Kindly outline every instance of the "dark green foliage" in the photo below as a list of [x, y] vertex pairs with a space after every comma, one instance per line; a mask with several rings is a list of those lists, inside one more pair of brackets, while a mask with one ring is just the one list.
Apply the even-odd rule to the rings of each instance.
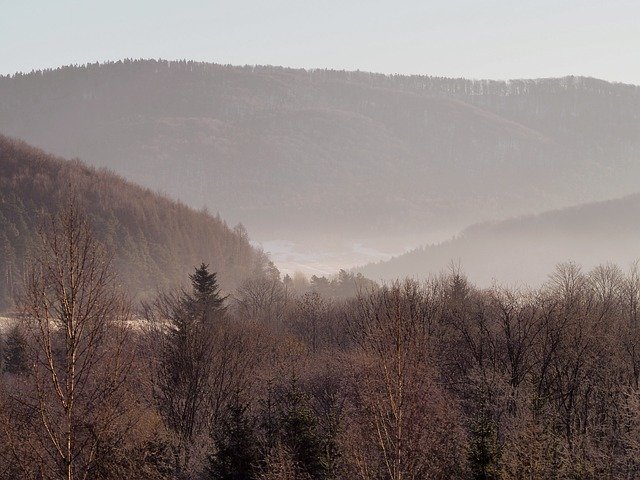
[[221, 310], [226, 297], [222, 297], [217, 281], [217, 276], [215, 272], [209, 272], [209, 265], [203, 264], [196, 268], [194, 273], [189, 275], [192, 285], [194, 303], [200, 307], [215, 311]]
[[326, 479], [340, 478], [340, 465], [344, 452], [338, 438], [344, 418], [344, 393], [342, 389], [341, 379], [337, 380], [328, 373], [327, 376], [319, 380], [312, 389], [311, 394], [314, 400], [314, 411], [318, 420], [318, 434], [322, 441], [324, 462], [326, 469]]
[[292, 379], [285, 388], [269, 388], [267, 394], [260, 402], [261, 407], [258, 416], [258, 425], [260, 433], [260, 453], [259, 464], [261, 469], [269, 468], [269, 462], [278, 457], [283, 453], [290, 458], [296, 471], [305, 478], [316, 479], [328, 479], [329, 467], [328, 455], [332, 448], [328, 448], [330, 441], [325, 439], [319, 427], [318, 419], [310, 405], [309, 399], [305, 393], [300, 387], [296, 379]]
[[280, 423], [280, 429], [281, 441], [292, 455], [300, 470], [314, 479], [324, 478], [327, 469], [324, 445], [318, 430], [317, 420], [304, 395], [294, 381], [285, 393], [282, 399]]
[[2, 362], [4, 371], [13, 374], [25, 373], [28, 368], [27, 354], [26, 350], [27, 346], [24, 334], [19, 325], [14, 325], [8, 332], [4, 341], [2, 356]]
[[213, 480], [251, 480], [257, 478], [258, 452], [258, 444], [256, 431], [254, 423], [248, 412], [248, 404], [242, 403], [237, 395], [227, 408], [227, 412], [220, 426], [214, 434], [216, 453], [209, 458], [209, 478]]
[[[354, 298], [360, 293], [369, 291], [377, 286], [375, 282], [365, 277], [360, 273], [348, 272], [342, 268], [335, 277], [330, 280], [324, 276], [319, 277], [315, 275], [310, 276], [309, 289], [324, 297], [328, 298], [341, 299]], [[288, 283], [293, 285], [293, 281], [290, 277]]]
[[[174, 301], [169, 313], [169, 317], [174, 325], [174, 334], [180, 337], [185, 336], [185, 341], [188, 336], [198, 335], [204, 332], [200, 329], [210, 326], [210, 322], [220, 319], [225, 310], [224, 302], [227, 297], [221, 296], [220, 289], [218, 285], [215, 272], [209, 272], [209, 266], [203, 263], [196, 268], [194, 273], [189, 275], [191, 283], [191, 292], [183, 292], [181, 297]], [[175, 347], [179, 349], [188, 347], [188, 345]]]
[[471, 428], [471, 436], [469, 456], [469, 464], [473, 480], [500, 480], [500, 448], [498, 442], [495, 425], [488, 415], [480, 415]]
[[176, 435], [177, 441], [174, 451], [176, 462], [176, 472], [179, 477], [189, 468], [194, 438], [203, 433], [217, 413], [215, 402], [210, 401], [211, 392], [212, 371], [216, 361], [215, 357], [217, 333], [224, 327], [224, 297], [221, 297], [215, 273], [210, 273], [207, 265], [203, 263], [190, 276], [192, 287], [191, 291], [182, 291], [178, 294], [161, 296], [157, 301], [159, 317], [168, 322], [168, 331], [163, 335], [157, 375], [156, 394], [159, 409], [169, 429]]

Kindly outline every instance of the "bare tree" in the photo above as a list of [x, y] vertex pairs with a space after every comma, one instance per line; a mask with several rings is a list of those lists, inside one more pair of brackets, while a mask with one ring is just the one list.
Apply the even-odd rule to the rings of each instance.
[[327, 327], [321, 323], [326, 319], [328, 309], [330, 304], [318, 293], [314, 291], [305, 293], [302, 297], [296, 300], [293, 314], [293, 318], [290, 322], [293, 328], [315, 354], [318, 351], [323, 340], [322, 330]]
[[269, 323], [277, 323], [281, 321], [290, 298], [290, 293], [285, 285], [277, 278], [265, 276], [260, 276], [247, 279], [238, 287], [234, 295], [234, 305], [238, 316], [245, 320], [257, 320]]
[[66, 210], [52, 220], [49, 228], [40, 232], [40, 244], [26, 279], [24, 294], [20, 300], [21, 316], [27, 328], [31, 357], [32, 402], [30, 406], [37, 417], [41, 428], [30, 440], [39, 461], [42, 476], [46, 478], [90, 479], [104, 437], [112, 432], [113, 425], [122, 412], [123, 385], [131, 368], [131, 356], [126, 351], [125, 343], [129, 313], [128, 303], [116, 290], [109, 257], [94, 237], [85, 217], [71, 201]]
[[359, 311], [352, 321], [352, 330], [357, 347], [355, 361], [357, 379], [354, 393], [360, 437], [351, 442], [353, 462], [356, 466], [355, 474], [364, 479], [379, 478], [394, 480], [425, 478], [449, 478], [457, 469], [462, 470], [465, 462], [460, 462], [462, 432], [455, 419], [455, 408], [434, 380], [433, 360], [429, 344], [430, 311], [420, 287], [414, 282], [407, 281], [359, 297]]

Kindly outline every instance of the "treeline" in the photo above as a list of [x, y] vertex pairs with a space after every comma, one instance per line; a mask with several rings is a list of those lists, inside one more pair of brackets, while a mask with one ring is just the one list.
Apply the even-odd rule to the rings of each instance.
[[477, 289], [456, 269], [422, 284], [410, 280], [361, 290], [354, 298], [330, 300], [314, 291], [296, 295], [276, 274], [262, 274], [246, 281], [229, 297], [222, 296], [215, 273], [205, 263], [191, 273], [189, 289], [170, 290], [143, 304], [137, 315], [119, 291], [105, 255], [84, 218], [72, 207], [43, 233], [25, 281], [17, 324], [4, 331], [0, 399], [0, 474], [1, 478], [314, 479], [394, 479], [411, 478], [458, 479], [634, 479], [640, 475], [640, 352], [640, 270], [633, 266], [628, 273], [610, 264], [584, 272], [574, 263], [560, 264], [538, 290]]
[[636, 194], [617, 199], [591, 203], [534, 215], [522, 216], [501, 221], [476, 224], [467, 228], [454, 238], [440, 243], [422, 246], [391, 259], [356, 268], [365, 277], [389, 280], [403, 276], [422, 278], [430, 272], [445, 270], [451, 258], [459, 259], [468, 275], [479, 285], [490, 286], [496, 279], [509, 284], [521, 284], [538, 285], [544, 282], [549, 272], [557, 263], [569, 258], [580, 264], [595, 265], [604, 260], [626, 266], [637, 258], [640, 239], [640, 225], [628, 220], [640, 214], [640, 195]]
[[[612, 128], [628, 128], [627, 122], [637, 120], [640, 103], [640, 86], [606, 81], [594, 78], [575, 76], [552, 78], [499, 80], [455, 78], [426, 75], [405, 75], [322, 69], [298, 69], [275, 66], [250, 65], [238, 66], [183, 60], [157, 60], [126, 59], [118, 61], [68, 66], [0, 76], [0, 92], [6, 91], [9, 102], [4, 108], [13, 108], [22, 101], [37, 102], [41, 96], [72, 93], [74, 87], [95, 87], [96, 92], [83, 91], [84, 100], [91, 100], [103, 81], [119, 84], [123, 75], [131, 80], [140, 75], [146, 75], [155, 83], [171, 84], [185, 80], [204, 98], [224, 108], [215, 114], [235, 118], [271, 107], [280, 107], [283, 101], [290, 107], [313, 107], [321, 104], [334, 105], [337, 100], [346, 101], [350, 109], [358, 105], [353, 100], [361, 100], [358, 88], [395, 90], [424, 95], [438, 95], [457, 98], [518, 120], [525, 124], [554, 134], [570, 131], [578, 135], [591, 121], [610, 134]], [[181, 97], [165, 100], [165, 105], [157, 105], [154, 109], [167, 109], [173, 101], [175, 107], [207, 111], [207, 104], [198, 106], [185, 92]], [[281, 100], [280, 83], [288, 84], [295, 90]], [[313, 95], [297, 95], [309, 86], [323, 89]], [[149, 109], [155, 107], [138, 98], [144, 113], [152, 113]], [[227, 93], [238, 100], [235, 109], [225, 101]], [[251, 102], [240, 94], [256, 89]], [[363, 113], [373, 106], [364, 101], [359, 105]], [[579, 135], [586, 141], [595, 130]]]
[[197, 212], [179, 203], [132, 184], [107, 171], [90, 168], [77, 161], [70, 162], [46, 154], [21, 142], [0, 136], [0, 311], [11, 307], [23, 278], [25, 264], [35, 244], [38, 226], [67, 206], [70, 197], [75, 197], [89, 217], [97, 235], [114, 256], [114, 265], [128, 291], [139, 299], [151, 295], [159, 288], [165, 288], [183, 281], [190, 266], [204, 260], [221, 273], [221, 281], [225, 289], [231, 291], [243, 278], [273, 267], [264, 254], [251, 246], [246, 232], [241, 225], [231, 230], [223, 220], [203, 211]]
[[559, 78], [522, 79], [500, 80], [455, 78], [429, 75], [407, 75], [324, 69], [299, 69], [268, 65], [251, 65], [239, 66], [184, 60], [123, 59], [125, 60], [90, 63], [22, 72], [0, 76], [2, 80], [7, 81], [11, 79], [30, 79], [34, 82], [45, 76], [57, 76], [62, 78], [67, 74], [73, 75], [78, 71], [92, 72], [106, 68], [127, 70], [132, 67], [145, 68], [157, 74], [167, 71], [195, 73], [201, 75], [213, 75], [230, 70], [240, 72], [287, 75], [298, 75], [320, 80], [347, 81], [354, 83], [365, 83], [386, 87], [403, 87], [407, 89], [422, 90], [452, 94], [512, 96], [534, 94], [557, 93], [584, 90], [603, 95], [619, 95], [624, 92], [636, 97], [640, 94], [636, 85], [609, 82], [595, 78], [570, 76]]
[[341, 269], [335, 276], [331, 277], [312, 275], [309, 279], [303, 274], [297, 273], [292, 276], [286, 274], [283, 279], [283, 284], [293, 293], [299, 295], [304, 295], [310, 293], [316, 293], [323, 297], [331, 299], [340, 299], [353, 298], [357, 296], [359, 292], [369, 290], [378, 286], [375, 282], [364, 276], [360, 273], [355, 273]]

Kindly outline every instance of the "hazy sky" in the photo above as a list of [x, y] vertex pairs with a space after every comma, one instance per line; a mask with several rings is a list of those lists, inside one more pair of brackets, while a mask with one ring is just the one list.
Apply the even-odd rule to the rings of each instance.
[[556, 76], [575, 74], [640, 84], [640, 0], [539, 0], [535, 1], [505, 0], [235, 0], [231, 1], [95, 0], [0, 0], [0, 73], [4, 74], [60, 65], [130, 58], [190, 59], [236, 64], [259, 64], [365, 70], [390, 73], [411, 73], [479, 78], [512, 78]]

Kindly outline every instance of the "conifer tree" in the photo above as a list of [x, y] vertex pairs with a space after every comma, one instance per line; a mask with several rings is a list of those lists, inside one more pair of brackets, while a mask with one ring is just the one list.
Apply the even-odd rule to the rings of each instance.
[[481, 413], [479, 417], [472, 426], [471, 431], [471, 438], [469, 454], [469, 462], [473, 480], [498, 480], [500, 477], [499, 469], [500, 459], [500, 449], [498, 442], [495, 426], [487, 413]]
[[209, 429], [216, 408], [209, 397], [215, 361], [216, 345], [217, 320], [221, 320], [224, 314], [224, 301], [226, 297], [221, 297], [215, 273], [210, 273], [207, 265], [203, 263], [189, 276], [192, 286], [191, 292], [184, 291], [171, 295], [162, 296], [157, 303], [159, 318], [168, 319], [169, 329], [160, 329], [162, 346], [158, 366], [156, 392], [160, 410], [170, 430], [176, 435], [177, 441], [174, 451], [175, 469], [179, 477], [185, 475], [189, 468], [196, 439]]
[[248, 405], [241, 402], [239, 396], [235, 395], [233, 400], [227, 408], [226, 416], [220, 427], [214, 435], [217, 449], [216, 454], [211, 456], [209, 462], [209, 478], [217, 480], [251, 480], [257, 477], [256, 473], [257, 459], [257, 441], [255, 429], [252, 421], [248, 414]]
[[284, 407], [281, 416], [280, 423], [282, 442], [291, 453], [298, 467], [304, 474], [313, 479], [324, 478], [326, 471], [326, 462], [322, 440], [318, 432], [317, 419], [305, 400], [304, 395], [294, 381], [284, 397]]
[[220, 293], [220, 289], [217, 282], [217, 276], [215, 272], [209, 272], [209, 265], [203, 263], [196, 268], [194, 273], [189, 275], [192, 285], [193, 292], [191, 300], [192, 300], [201, 306], [205, 306], [208, 310], [220, 310], [223, 306], [224, 301], [226, 297], [222, 297]]
[[18, 374], [26, 371], [28, 367], [27, 363], [26, 344], [26, 340], [23, 332], [18, 325], [14, 325], [8, 332], [4, 341], [2, 356], [2, 362], [4, 370], [5, 371], [12, 374]]

